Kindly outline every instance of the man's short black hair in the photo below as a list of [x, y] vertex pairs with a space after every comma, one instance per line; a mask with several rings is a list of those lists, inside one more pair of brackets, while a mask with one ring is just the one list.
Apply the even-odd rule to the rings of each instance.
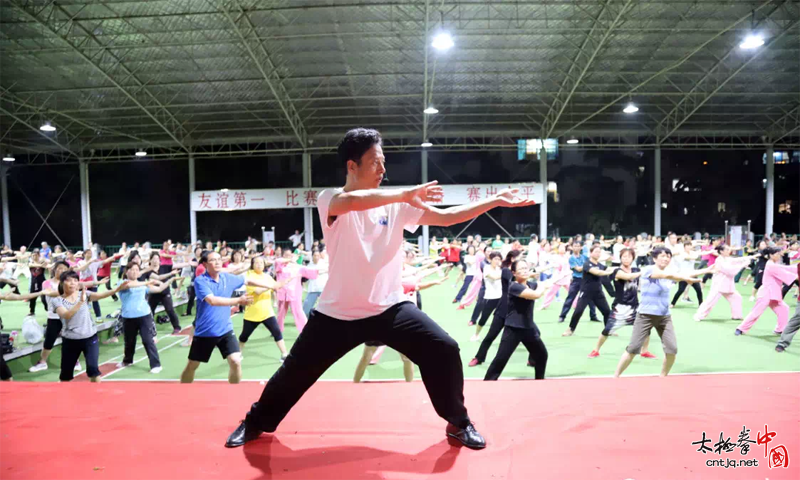
[[353, 160], [356, 164], [360, 165], [360, 161], [365, 152], [375, 145], [382, 145], [382, 139], [380, 134], [377, 130], [364, 128], [359, 127], [348, 131], [340, 142], [337, 149], [338, 158], [341, 164], [346, 167], [348, 160]]
[[672, 255], [672, 251], [667, 248], [663, 246], [658, 246], [653, 249], [650, 254], [653, 259], [657, 259], [656, 258], [663, 253], [668, 255], [671, 259]]

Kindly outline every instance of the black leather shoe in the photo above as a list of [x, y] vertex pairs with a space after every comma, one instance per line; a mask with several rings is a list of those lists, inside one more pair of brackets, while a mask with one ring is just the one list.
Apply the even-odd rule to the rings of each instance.
[[248, 426], [246, 421], [242, 420], [240, 424], [232, 434], [226, 440], [225, 446], [229, 448], [239, 447], [250, 441], [257, 439], [261, 435], [262, 431]]
[[448, 436], [453, 438], [461, 442], [465, 446], [472, 449], [481, 449], [485, 448], [486, 444], [485, 440], [479, 432], [478, 433], [474, 426], [471, 422], [465, 429], [459, 429], [451, 424], [448, 424], [446, 432]]

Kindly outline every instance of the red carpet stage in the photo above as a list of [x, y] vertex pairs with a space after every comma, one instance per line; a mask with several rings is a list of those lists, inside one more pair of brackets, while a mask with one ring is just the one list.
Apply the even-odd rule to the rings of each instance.
[[[780, 374], [726, 375], [584, 379], [557, 379], [542, 381], [467, 382], [465, 394], [472, 419], [489, 443], [483, 452], [450, 446], [444, 435], [445, 423], [435, 415], [422, 383], [371, 383], [321, 382], [312, 388], [273, 435], [268, 434], [240, 449], [225, 449], [222, 444], [263, 388], [257, 382], [234, 385], [218, 382], [192, 384], [131, 382], [81, 383], [3, 383], [0, 387], [0, 479], [421, 479], [606, 479], [800, 479], [800, 373]], [[755, 442], [766, 426], [775, 434], [767, 445]], [[712, 460], [726, 465], [743, 459], [759, 466], [707, 466]], [[738, 440], [743, 427], [749, 430], [750, 442]], [[700, 451], [704, 431], [710, 453]], [[788, 461], [788, 468], [768, 466]]]

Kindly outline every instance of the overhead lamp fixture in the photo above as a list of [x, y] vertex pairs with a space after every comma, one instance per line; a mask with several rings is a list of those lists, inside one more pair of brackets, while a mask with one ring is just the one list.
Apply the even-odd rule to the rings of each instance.
[[14, 162], [15, 160], [14, 156], [11, 154], [5, 154], [2, 159], [5, 162]]
[[568, 144], [578, 144], [579, 142], [579, 140], [574, 136], [573, 136], [565, 142]]
[[431, 147], [434, 145], [430, 142], [428, 141], [424, 141], [426, 142], [421, 143], [421, 147], [426, 148]]
[[439, 113], [439, 110], [432, 106], [430, 106], [426, 108], [422, 111], [426, 114], [435, 114]]
[[145, 150], [141, 149], [139, 149], [139, 150], [135, 152], [135, 156], [139, 157], [143, 157], [147, 155], [147, 153]]
[[756, 34], [752, 34], [747, 36], [743, 42], [739, 46], [740, 48], [749, 50], [750, 49], [754, 49], [764, 45], [765, 42], [761, 36]]
[[623, 112], [628, 114], [635, 113], [639, 111], [639, 109], [635, 104], [631, 102], [623, 109]]
[[51, 132], [56, 131], [56, 127], [54, 127], [50, 122], [46, 122], [40, 126], [40, 130], [46, 132]]
[[435, 48], [440, 51], [446, 51], [454, 46], [454, 42], [452, 38], [449, 33], [445, 32], [441, 32], [435, 36], [433, 40], [431, 45]]

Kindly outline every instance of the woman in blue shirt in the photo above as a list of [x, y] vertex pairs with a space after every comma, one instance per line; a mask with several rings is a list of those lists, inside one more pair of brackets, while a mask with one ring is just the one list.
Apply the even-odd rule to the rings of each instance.
[[120, 283], [119, 296], [121, 300], [121, 308], [120, 319], [123, 323], [124, 333], [124, 356], [122, 362], [117, 364], [118, 369], [130, 366], [133, 362], [133, 356], [135, 351], [137, 334], [141, 335], [143, 344], [149, 360], [151, 373], [155, 374], [160, 373], [162, 369], [157, 349], [154, 341], [156, 330], [150, 307], [146, 299], [146, 293], [157, 294], [169, 288], [169, 283], [164, 283], [154, 280], [145, 282], [136, 280], [140, 277], [140, 268], [138, 263], [129, 263], [125, 273], [127, 280]]

